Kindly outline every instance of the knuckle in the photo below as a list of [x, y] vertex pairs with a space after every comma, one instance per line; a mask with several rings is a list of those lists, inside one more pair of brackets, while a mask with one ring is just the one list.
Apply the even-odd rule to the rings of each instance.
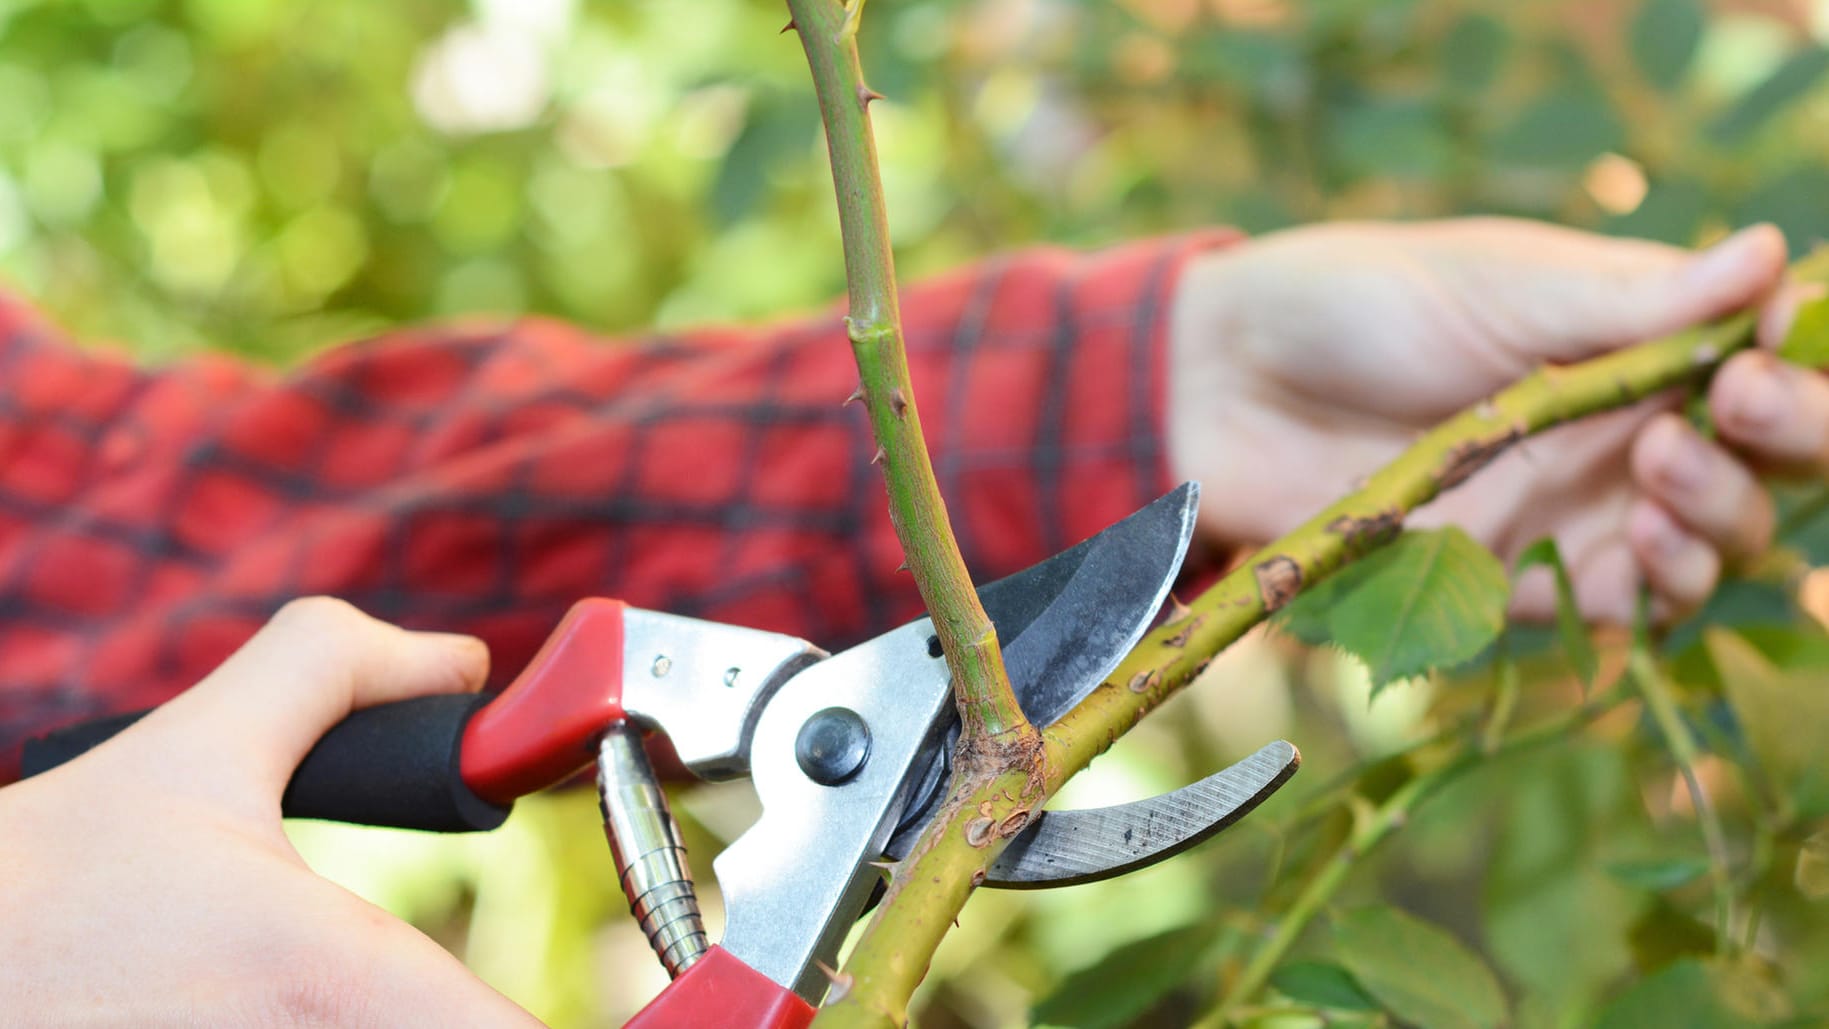
[[346, 601], [333, 597], [320, 595], [299, 598], [289, 601], [277, 612], [272, 620], [273, 625], [310, 629], [325, 628], [358, 624], [366, 621], [367, 617]]

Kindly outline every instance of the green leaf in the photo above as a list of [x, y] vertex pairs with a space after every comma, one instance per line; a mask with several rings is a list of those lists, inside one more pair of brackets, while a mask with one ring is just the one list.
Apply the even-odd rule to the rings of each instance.
[[1601, 92], [1564, 87], [1540, 97], [1519, 113], [1491, 142], [1492, 156], [1499, 162], [1530, 167], [1572, 170], [1582, 168], [1601, 153], [1621, 149], [1625, 131], [1608, 98]]
[[1816, 671], [1796, 672], [1776, 666], [1743, 638], [1724, 629], [1712, 628], [1704, 632], [1705, 643], [1748, 745], [1770, 782], [1780, 795], [1781, 810], [1803, 818], [1829, 813], [1829, 763], [1822, 758], [1829, 750], [1829, 679]]
[[1571, 578], [1554, 539], [1546, 537], [1532, 544], [1520, 556], [1516, 564], [1514, 575], [1519, 576], [1530, 567], [1543, 566], [1550, 570], [1554, 578], [1557, 599], [1556, 618], [1564, 650], [1586, 689], [1593, 686], [1598, 671], [1598, 661], [1594, 647], [1577, 605]]
[[1612, 219], [1606, 224], [1606, 231], [1618, 235], [1651, 239], [1686, 247], [1695, 242], [1704, 218], [1711, 211], [1707, 189], [1694, 179], [1673, 178], [1653, 181], [1641, 203], [1630, 212]]
[[1603, 1010], [1595, 1025], [1596, 1029], [1636, 1029], [1653, 1026], [1663, 1029], [1724, 1029], [1762, 1024], [1782, 1015], [1782, 999], [1773, 996], [1770, 986], [1749, 969], [1696, 959], [1686, 959], [1674, 963], [1639, 982]]
[[1270, 983], [1276, 990], [1293, 1001], [1323, 1009], [1342, 1011], [1379, 1011], [1378, 1003], [1371, 998], [1347, 970], [1335, 964], [1313, 961], [1298, 961], [1281, 966], [1271, 976]]
[[1457, 93], [1475, 93], [1484, 89], [1493, 81], [1502, 65], [1511, 44], [1510, 31], [1504, 23], [1486, 14], [1471, 13], [1460, 18], [1443, 38], [1440, 50], [1440, 66], [1447, 85]]
[[1813, 47], [1794, 54], [1766, 79], [1751, 90], [1710, 126], [1709, 132], [1718, 143], [1729, 144], [1739, 142], [1751, 135], [1769, 119], [1810, 90], [1825, 71], [1829, 71], [1829, 50]]
[[1033, 1024], [1086, 1029], [1105, 1029], [1129, 1024], [1186, 981], [1202, 965], [1227, 928], [1216, 920], [1167, 931], [1117, 948], [1092, 965], [1069, 974], [1052, 993], [1033, 1006], [1030, 1020]]
[[1783, 231], [1790, 242], [1793, 257], [1800, 257], [1820, 241], [1829, 237], [1829, 206], [1821, 201], [1829, 192], [1829, 169], [1813, 164], [1801, 164], [1775, 174], [1747, 193], [1733, 211], [1731, 220], [1740, 225], [1760, 221], [1771, 221]]
[[1695, 857], [1672, 858], [1617, 862], [1608, 865], [1606, 871], [1617, 880], [1628, 885], [1655, 892], [1662, 892], [1680, 887], [1707, 873], [1709, 866], [1707, 859]]
[[1812, 368], [1829, 367], [1829, 295], [1806, 302], [1798, 308], [1793, 323], [1778, 351], [1780, 357], [1797, 365]]
[[1661, 90], [1670, 91], [1681, 83], [1692, 62], [1703, 34], [1705, 13], [1699, 0], [1646, 0], [1630, 25], [1630, 46], [1636, 64], [1646, 79]]
[[1342, 962], [1361, 986], [1400, 1020], [1439, 1029], [1495, 1027], [1506, 1021], [1505, 998], [1493, 973], [1477, 955], [1446, 930], [1394, 908], [1376, 907], [1356, 910], [1335, 922], [1334, 935]]
[[1439, 112], [1427, 104], [1414, 101], [1369, 98], [1333, 111], [1333, 130], [1329, 135], [1330, 155], [1339, 172], [1348, 177], [1374, 176], [1426, 181], [1443, 175], [1453, 158], [1451, 142]]
[[1655, 971], [1680, 960], [1713, 956], [1718, 946], [1717, 934], [1712, 926], [1703, 923], [1660, 896], [1650, 904], [1631, 926], [1627, 935], [1636, 967], [1645, 972]]
[[1361, 659], [1370, 671], [1375, 692], [1391, 682], [1470, 660], [1491, 643], [1502, 629], [1510, 589], [1502, 563], [1458, 528], [1406, 532], [1387, 546], [1359, 560], [1301, 594], [1279, 614], [1279, 625], [1307, 643], [1332, 642]]

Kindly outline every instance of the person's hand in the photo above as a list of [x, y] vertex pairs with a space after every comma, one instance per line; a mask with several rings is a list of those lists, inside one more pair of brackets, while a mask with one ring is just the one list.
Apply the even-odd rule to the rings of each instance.
[[0, 791], [0, 1023], [38, 1025], [538, 1025], [529, 1015], [482, 982], [425, 935], [310, 871], [281, 830], [280, 797], [298, 762], [324, 732], [355, 708], [426, 694], [477, 689], [489, 661], [480, 640], [406, 631], [369, 618], [340, 601], [316, 598], [292, 603], [202, 683], [95, 750], [50, 772]]
[[[1424, 224], [1334, 224], [1286, 231], [1195, 259], [1185, 274], [1172, 317], [1169, 429], [1172, 471], [1204, 482], [1202, 521], [1207, 538], [1231, 545], [1269, 541], [1338, 499], [1435, 423], [1546, 363], [1574, 362], [1762, 302], [1761, 342], [1776, 344], [1798, 300], [1798, 287], [1781, 287], [1786, 247], [1770, 225], [1745, 230], [1702, 253], [1501, 218]], [[1763, 550], [1773, 534], [1773, 504], [1754, 476], [1754, 466], [1820, 472], [1829, 467], [1829, 382], [1758, 351], [1734, 356], [1715, 378], [1709, 397], [1721, 442], [1706, 442], [1676, 413], [1670, 396], [1554, 430], [1520, 445], [1410, 520], [1412, 525], [1459, 523], [1508, 560], [1543, 535], [1556, 536], [1589, 617], [1629, 621], [1640, 580], [1649, 582], [1665, 615], [1692, 609], [1712, 591], [1723, 563]], [[1539, 618], [1554, 608], [1548, 582], [1528, 580], [1514, 604], [1519, 614]]]

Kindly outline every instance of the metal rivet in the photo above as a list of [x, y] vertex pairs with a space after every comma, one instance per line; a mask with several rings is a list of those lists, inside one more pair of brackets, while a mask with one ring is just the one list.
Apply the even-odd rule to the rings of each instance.
[[671, 659], [664, 654], [656, 656], [651, 668], [652, 675], [656, 677], [663, 677], [667, 675], [671, 668]]
[[871, 736], [867, 725], [860, 715], [846, 708], [832, 707], [814, 713], [799, 730], [795, 745], [796, 759], [802, 771], [813, 781], [822, 785], [836, 786], [854, 777], [865, 766], [871, 745]]
[[723, 682], [726, 687], [735, 688], [740, 672], [740, 668], [736, 667], [731, 667], [724, 672]]

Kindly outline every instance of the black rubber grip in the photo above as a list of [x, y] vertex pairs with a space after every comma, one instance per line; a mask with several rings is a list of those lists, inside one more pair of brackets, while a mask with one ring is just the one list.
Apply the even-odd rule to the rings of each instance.
[[[327, 732], [301, 762], [282, 798], [284, 816], [444, 832], [487, 830], [500, 826], [510, 810], [479, 797], [460, 778], [459, 749], [468, 718], [490, 698], [483, 695], [433, 695], [359, 710]], [[73, 759], [134, 723], [147, 712], [142, 711], [79, 724], [26, 742], [22, 761], [24, 774], [30, 777]]]

